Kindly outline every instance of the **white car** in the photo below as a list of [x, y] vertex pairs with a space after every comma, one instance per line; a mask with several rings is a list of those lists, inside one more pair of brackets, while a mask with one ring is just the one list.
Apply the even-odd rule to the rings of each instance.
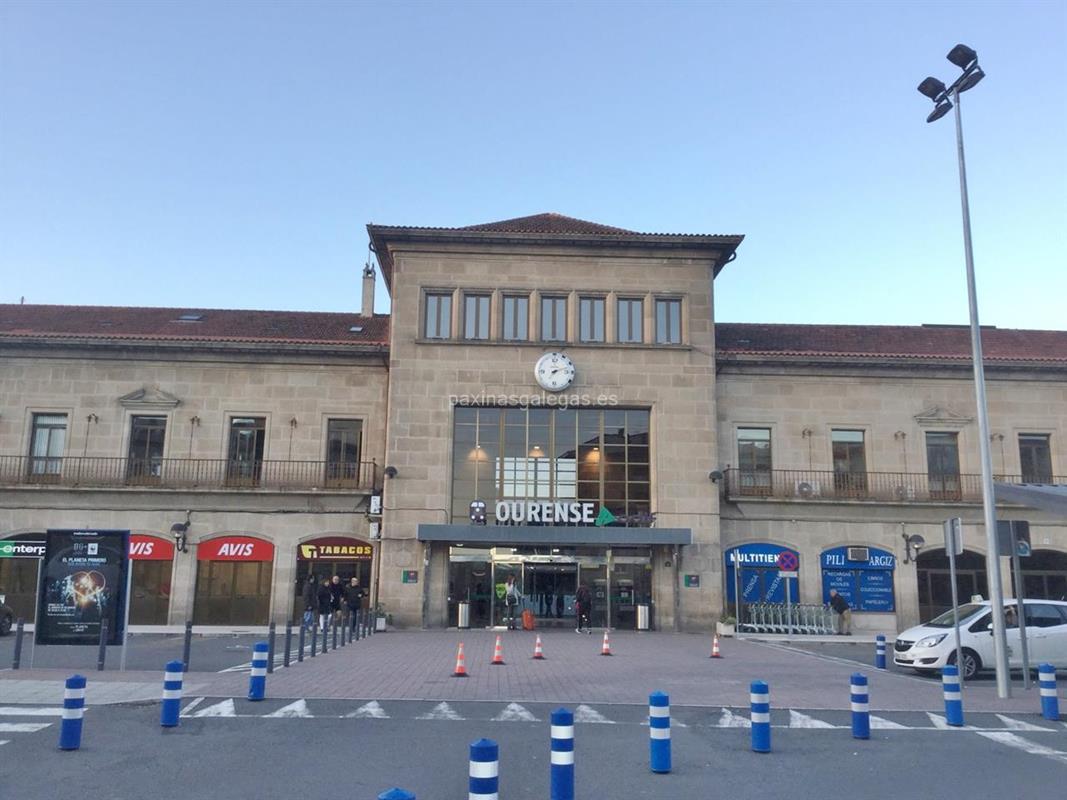
[[[899, 633], [894, 643], [894, 663], [903, 667], [910, 667], [920, 672], [936, 671], [956, 661], [953, 615], [951, 610], [926, 623]], [[1067, 602], [1026, 598], [1024, 602], [1026, 613], [1026, 628], [1029, 662], [1034, 670], [1040, 663], [1049, 663], [1060, 669], [1067, 669]], [[959, 607], [960, 635], [963, 662], [962, 673], [965, 678], [973, 677], [979, 670], [994, 668], [991, 601], [963, 604]], [[1018, 605], [1015, 600], [1004, 600], [1010, 668], [1022, 668], [1022, 651], [1017, 617]]]

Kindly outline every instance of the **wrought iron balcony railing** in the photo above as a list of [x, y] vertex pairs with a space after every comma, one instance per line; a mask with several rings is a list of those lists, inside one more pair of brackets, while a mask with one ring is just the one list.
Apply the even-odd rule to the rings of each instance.
[[[868, 472], [863, 473], [808, 470], [744, 470], [732, 468], [725, 471], [725, 490], [727, 499], [736, 500], [766, 498], [780, 500], [811, 501], [855, 501], [913, 503], [980, 503], [982, 499], [981, 476], [976, 474], [930, 475], [922, 473]], [[995, 481], [1011, 483], [1038, 482], [1032, 477], [996, 475]], [[1057, 483], [1067, 482], [1067, 478], [1051, 476], [1048, 482]]]
[[88, 488], [155, 488], [173, 490], [248, 490], [303, 491], [313, 490], [370, 491], [378, 485], [378, 468], [376, 462], [284, 461], [238, 461], [226, 459], [139, 459], [132, 458], [0, 456], [0, 485], [43, 485]]

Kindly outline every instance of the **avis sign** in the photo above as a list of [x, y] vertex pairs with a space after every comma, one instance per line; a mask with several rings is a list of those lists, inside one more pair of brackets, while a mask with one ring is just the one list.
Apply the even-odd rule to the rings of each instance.
[[220, 561], [272, 561], [274, 556], [272, 544], [264, 540], [247, 536], [231, 536], [214, 539], [199, 543], [197, 550], [197, 560]]

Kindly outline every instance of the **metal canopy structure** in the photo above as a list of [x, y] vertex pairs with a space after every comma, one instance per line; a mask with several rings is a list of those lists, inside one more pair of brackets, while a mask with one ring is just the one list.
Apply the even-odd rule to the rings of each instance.
[[997, 482], [995, 486], [996, 501], [1021, 505], [1031, 508], [1050, 512], [1067, 518], [1067, 485], [1057, 484], [1010, 484]]
[[417, 536], [418, 541], [441, 541], [501, 545], [536, 544], [567, 545], [688, 545], [692, 543], [692, 531], [687, 528], [607, 527], [581, 526], [496, 526], [419, 524]]

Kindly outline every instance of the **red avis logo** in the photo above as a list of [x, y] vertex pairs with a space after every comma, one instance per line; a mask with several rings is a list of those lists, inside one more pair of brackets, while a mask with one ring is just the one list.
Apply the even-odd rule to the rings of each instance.
[[227, 542], [220, 545], [218, 551], [218, 556], [244, 557], [248, 557], [252, 556], [254, 548], [254, 543], [233, 543]]
[[153, 554], [155, 542], [150, 541], [135, 541], [130, 543], [130, 555], [146, 557]]

